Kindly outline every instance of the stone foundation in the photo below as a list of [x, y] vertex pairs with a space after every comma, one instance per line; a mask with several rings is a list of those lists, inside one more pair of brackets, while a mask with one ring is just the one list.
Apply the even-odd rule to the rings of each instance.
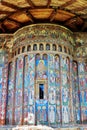
[[6, 126], [2, 126], [1, 125], [0, 130], [87, 130], [87, 126], [68, 126], [64, 127], [54, 128], [46, 126], [39, 125], [35, 126], [30, 126], [26, 125], [22, 126], [13, 126], [7, 125], [9, 126], [4, 125]]

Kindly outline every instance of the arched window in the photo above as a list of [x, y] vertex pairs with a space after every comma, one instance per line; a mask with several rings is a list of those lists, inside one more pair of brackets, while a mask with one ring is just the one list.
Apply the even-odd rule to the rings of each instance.
[[70, 54], [70, 49], [68, 49], [68, 54]]
[[15, 57], [16, 55], [16, 50], [15, 52]]
[[27, 47], [27, 51], [31, 51], [31, 46], [29, 44]]
[[22, 53], [26, 52], [25, 51], [25, 46], [23, 46], [22, 49]]
[[12, 53], [12, 59], [14, 57], [14, 53]]
[[65, 46], [64, 49], [65, 54], [67, 51]]
[[62, 53], [62, 47], [59, 45], [58, 49], [60, 53], [61, 51]]
[[37, 45], [35, 43], [33, 46], [33, 50], [37, 50]]
[[50, 50], [50, 45], [48, 44], [46, 44], [46, 50]]
[[42, 52], [43, 48], [43, 44], [40, 44], [39, 46], [39, 50], [41, 50]]
[[57, 45], [53, 44], [52, 49], [54, 51], [56, 51], [56, 46]]
[[18, 54], [20, 54], [20, 47], [18, 50]]

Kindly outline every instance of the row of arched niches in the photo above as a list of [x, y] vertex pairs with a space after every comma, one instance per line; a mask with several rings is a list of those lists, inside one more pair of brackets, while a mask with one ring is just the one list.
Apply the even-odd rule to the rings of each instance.
[[65, 45], [61, 45], [50, 43], [36, 43], [32, 44], [29, 44], [24, 46], [24, 45], [20, 47], [18, 47], [15, 49], [13, 48], [12, 58], [15, 56], [20, 55], [20, 54], [34, 51], [41, 51], [39, 52], [44, 51], [51, 51], [65, 53], [69, 55], [72, 55], [72, 49], [69, 47], [63, 46]]
[[[8, 92], [6, 118], [6, 124], [43, 124], [47, 125], [50, 124], [50, 126], [55, 126], [63, 124], [68, 124], [74, 122], [74, 120], [79, 123], [82, 119], [81, 117], [81, 113], [82, 111], [85, 116], [84, 120], [85, 119], [87, 119], [86, 112], [87, 111], [85, 105], [84, 107], [84, 111], [80, 110], [81, 106], [79, 97], [81, 97], [82, 93], [78, 96], [79, 87], [78, 78], [78, 66], [77, 62], [73, 61], [71, 57], [61, 54], [62, 55], [51, 53], [40, 53], [36, 54], [32, 53], [31, 54], [25, 55], [24, 54], [17, 57], [17, 59], [14, 59], [9, 63]], [[82, 64], [80, 66], [81, 76], [84, 70], [85, 71], [86, 70], [82, 69], [85, 65]], [[84, 96], [82, 100], [85, 100], [86, 92], [84, 92]], [[81, 77], [81, 82], [82, 84], [83, 80]], [[86, 73], [87, 75], [87, 69], [86, 71], [85, 75]], [[87, 86], [87, 81], [86, 84]]]

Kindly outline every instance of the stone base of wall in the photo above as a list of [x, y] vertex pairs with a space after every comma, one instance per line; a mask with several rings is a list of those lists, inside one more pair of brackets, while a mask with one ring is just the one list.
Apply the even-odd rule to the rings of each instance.
[[37, 125], [39, 126], [30, 126], [26, 125], [22, 126], [12, 126], [6, 125], [4, 126], [0, 126], [0, 130], [87, 130], [87, 125], [83, 126], [72, 126], [66, 127], [54, 128], [50, 128], [52, 127]]

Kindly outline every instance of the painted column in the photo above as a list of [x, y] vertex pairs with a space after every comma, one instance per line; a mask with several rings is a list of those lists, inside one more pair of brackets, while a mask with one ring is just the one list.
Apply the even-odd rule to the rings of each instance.
[[15, 94], [15, 105], [14, 120], [16, 125], [21, 124], [22, 124], [22, 112], [23, 98], [22, 100], [23, 92], [23, 56], [22, 56], [18, 57], [18, 58], [16, 62], [16, 79]]
[[71, 113], [70, 118], [70, 123], [72, 124], [75, 122], [74, 119], [75, 121], [74, 116], [74, 110], [73, 106], [74, 108], [73, 97], [73, 93], [74, 95], [73, 90], [73, 86], [72, 81], [73, 83], [72, 78], [72, 72], [73, 74], [72, 65], [72, 59], [70, 59], [70, 84], [69, 89], [70, 95], [69, 93], [70, 99], [69, 103], [70, 101], [70, 115]]
[[56, 122], [57, 126], [59, 124], [61, 124], [61, 106], [60, 108], [61, 104], [61, 87], [60, 89], [61, 85], [60, 82], [61, 78], [60, 71], [61, 73], [60, 68], [60, 56], [59, 55], [55, 55], [55, 82], [56, 96]]
[[24, 59], [24, 102], [23, 100], [24, 104], [23, 103], [24, 109], [23, 107], [24, 111], [24, 114], [23, 112], [24, 115], [23, 114], [24, 119], [23, 125], [24, 124], [28, 124], [28, 98], [29, 84], [30, 79], [29, 76], [29, 56], [25, 56]]
[[72, 83], [73, 87], [73, 97], [74, 111], [74, 116], [76, 123], [80, 123], [80, 119], [81, 113], [80, 109], [79, 98], [78, 93], [79, 89], [78, 78], [78, 66], [77, 62], [73, 61], [73, 72], [72, 79], [73, 83], [72, 81], [73, 85]]
[[81, 122], [83, 123], [87, 123], [87, 63], [86, 63], [83, 61], [79, 62], [78, 63], [78, 68], [79, 82], [79, 97], [81, 112]]
[[8, 71], [8, 55], [6, 51], [1, 49], [0, 52], [0, 125], [5, 125], [6, 112], [6, 108], [7, 96], [7, 85]]
[[9, 64], [8, 78], [8, 85], [7, 96], [7, 100], [6, 113], [6, 124], [8, 124], [12, 125], [13, 121], [13, 117], [14, 107], [14, 92], [15, 94], [14, 87], [14, 83], [15, 69], [15, 62], [14, 61], [10, 63]]
[[28, 57], [29, 63], [29, 71], [28, 69], [29, 73], [29, 80], [30, 78], [29, 82], [28, 95], [28, 124], [30, 124], [34, 125], [35, 123], [35, 101], [34, 97], [35, 99], [34, 94], [35, 92], [34, 91], [35, 87], [34, 89], [35, 83], [35, 55], [34, 54], [30, 54]]
[[49, 101], [48, 106], [48, 119], [49, 125], [52, 125], [50, 126], [55, 125], [56, 125], [56, 95], [55, 80], [55, 58], [53, 54], [49, 54], [48, 57], [48, 103]]
[[69, 79], [70, 81], [69, 77], [70, 79], [69, 74], [69, 62], [68, 64], [69, 61], [68, 60], [70, 59], [66, 58], [68, 57], [62, 56], [61, 61], [61, 65], [62, 69], [61, 67], [61, 73], [62, 87], [62, 93], [61, 91], [62, 97], [62, 124], [65, 125], [63, 124], [68, 124], [69, 122], [70, 115], [69, 100], [70, 100], [69, 97], [70, 99], [69, 94], [69, 88], [70, 86]]

